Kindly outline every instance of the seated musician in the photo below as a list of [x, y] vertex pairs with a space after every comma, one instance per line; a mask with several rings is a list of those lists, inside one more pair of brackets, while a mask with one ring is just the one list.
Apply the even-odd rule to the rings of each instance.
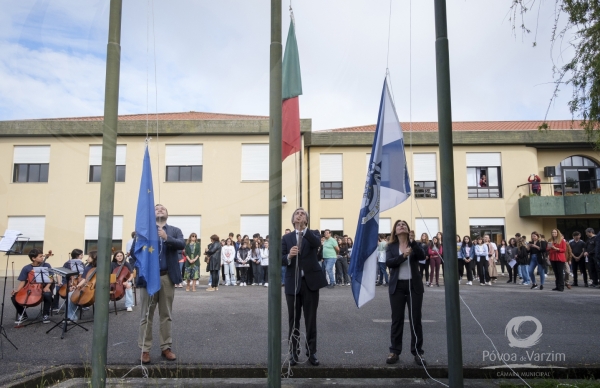
[[123, 283], [125, 290], [125, 306], [128, 312], [132, 312], [134, 307], [132, 283], [133, 275], [133, 269], [131, 265], [125, 259], [125, 255], [123, 251], [116, 251], [113, 256], [111, 267], [111, 273], [116, 274], [115, 269], [121, 266], [125, 266], [129, 272], [127, 279]]
[[[45, 257], [41, 251], [34, 248], [28, 254], [31, 263], [23, 267], [18, 278], [19, 283], [17, 288], [11, 292], [11, 299], [17, 311], [18, 315], [17, 321], [14, 323], [18, 325], [29, 319], [25, 311], [25, 307], [16, 302], [16, 294], [27, 285], [28, 275], [36, 267], [42, 266], [47, 268], [51, 268], [50, 264], [44, 262]], [[42, 295], [43, 301], [43, 314], [42, 323], [50, 323], [49, 317], [52, 300], [52, 291], [53, 283], [43, 284], [43, 291]]]
[[[71, 258], [66, 262], [64, 263], [63, 267], [71, 270], [76, 271], [81, 275], [83, 272], [85, 266], [82, 260], [83, 258], [83, 251], [80, 249], [75, 249], [70, 253]], [[59, 278], [57, 281], [57, 291], [54, 296], [52, 308], [56, 314], [59, 310], [59, 302], [60, 296], [58, 291], [63, 284], [64, 280], [61, 275]], [[77, 277], [77, 275], [71, 276], [71, 281], [74, 281]]]
[[71, 297], [74, 291], [78, 289], [80, 290], [84, 287], [87, 282], [87, 275], [91, 269], [96, 268], [97, 264], [97, 251], [91, 251], [88, 253], [87, 264], [83, 273], [79, 278], [79, 282], [76, 284], [71, 286], [67, 298], [68, 306], [68, 310], [67, 315], [70, 320], [75, 322], [78, 320], [77, 311], [77, 305], [71, 301]]

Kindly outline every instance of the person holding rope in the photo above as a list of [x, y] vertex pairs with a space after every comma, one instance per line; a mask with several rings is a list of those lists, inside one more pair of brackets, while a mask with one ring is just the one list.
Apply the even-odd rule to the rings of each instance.
[[153, 295], [149, 297], [145, 282], [138, 281], [137, 286], [140, 290], [141, 300], [141, 317], [138, 340], [138, 345], [142, 351], [141, 361], [144, 365], [150, 363], [150, 352], [152, 345], [152, 326], [154, 313], [157, 305], [160, 319], [160, 346], [162, 353], [162, 357], [169, 361], [176, 361], [176, 355], [171, 351], [172, 341], [172, 309], [174, 297], [175, 285], [183, 282], [179, 265], [179, 251], [185, 249], [186, 242], [180, 229], [167, 224], [168, 212], [165, 206], [158, 203], [155, 207], [156, 222], [158, 229], [159, 244], [160, 286], [160, 290]]
[[390, 353], [387, 358], [386, 363], [393, 364], [397, 362], [401, 353], [404, 323], [405, 306], [408, 307], [411, 338], [410, 350], [416, 363], [425, 367], [426, 362], [423, 356], [424, 352], [422, 348], [423, 344], [422, 315], [422, 306], [424, 290], [422, 279], [419, 273], [419, 261], [425, 260], [425, 255], [419, 243], [415, 241], [409, 241], [410, 228], [406, 221], [398, 220], [394, 224], [391, 237], [386, 249], [386, 266], [390, 268], [389, 287], [389, 296], [392, 314]]
[[295, 228], [292, 232], [282, 236], [282, 265], [286, 266], [285, 295], [288, 309], [290, 353], [289, 360], [291, 366], [296, 365], [300, 351], [300, 323], [301, 313], [304, 312], [306, 332], [306, 353], [311, 364], [315, 366], [319, 366], [319, 361], [316, 356], [317, 348], [317, 311], [319, 300], [319, 289], [327, 287], [327, 281], [317, 258], [317, 252], [321, 244], [319, 231], [307, 229], [309, 214], [302, 208], [298, 208], [294, 212], [291, 220]]

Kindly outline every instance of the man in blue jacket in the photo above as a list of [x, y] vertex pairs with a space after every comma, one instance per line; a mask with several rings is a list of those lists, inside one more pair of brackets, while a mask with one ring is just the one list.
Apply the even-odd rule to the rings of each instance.
[[162, 357], [169, 361], [177, 360], [171, 349], [172, 343], [172, 309], [174, 297], [175, 285], [182, 283], [181, 271], [179, 267], [179, 257], [178, 252], [185, 248], [185, 240], [180, 229], [171, 225], [167, 225], [168, 211], [162, 204], [156, 204], [155, 209], [156, 223], [158, 228], [159, 246], [160, 280], [161, 288], [151, 298], [147, 293], [145, 283], [138, 282], [137, 286], [140, 290], [141, 300], [141, 319], [138, 340], [138, 344], [142, 352], [141, 361], [145, 364], [150, 363], [150, 350], [152, 346], [152, 330], [153, 318], [156, 307], [158, 305], [160, 324], [160, 346], [162, 353]]

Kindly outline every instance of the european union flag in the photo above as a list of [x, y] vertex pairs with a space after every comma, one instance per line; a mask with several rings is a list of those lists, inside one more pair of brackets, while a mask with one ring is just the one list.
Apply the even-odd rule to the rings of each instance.
[[148, 294], [152, 295], [160, 289], [159, 240], [155, 214], [155, 208], [151, 165], [149, 155], [148, 146], [146, 144], [141, 181], [137, 208], [135, 229], [136, 233], [136, 241], [134, 250], [137, 260], [135, 264], [138, 269], [138, 275], [146, 284]]

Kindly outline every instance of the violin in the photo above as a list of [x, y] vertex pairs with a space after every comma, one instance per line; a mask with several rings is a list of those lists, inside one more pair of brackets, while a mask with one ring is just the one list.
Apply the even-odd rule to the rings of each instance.
[[[43, 292], [44, 284], [35, 281], [35, 271], [31, 270], [28, 274], [24, 287], [19, 290], [15, 295], [15, 301], [22, 306], [27, 307], [34, 307], [40, 304], [43, 298]], [[41, 265], [43, 267], [48, 257], [53, 256], [52, 250], [49, 250], [48, 254], [44, 255], [44, 260]]]
[[95, 300], [96, 273], [97, 268], [92, 268], [94, 269], [90, 269], [86, 277], [86, 283], [81, 289], [77, 289], [72, 293], [71, 298], [71, 302], [82, 307], [88, 307], [94, 304]]
[[110, 284], [110, 301], [118, 301], [122, 299], [125, 294], [125, 286], [124, 284], [131, 274], [128, 268], [124, 264], [124, 260], [123, 263], [114, 268], [112, 272], [116, 277], [116, 282]]

